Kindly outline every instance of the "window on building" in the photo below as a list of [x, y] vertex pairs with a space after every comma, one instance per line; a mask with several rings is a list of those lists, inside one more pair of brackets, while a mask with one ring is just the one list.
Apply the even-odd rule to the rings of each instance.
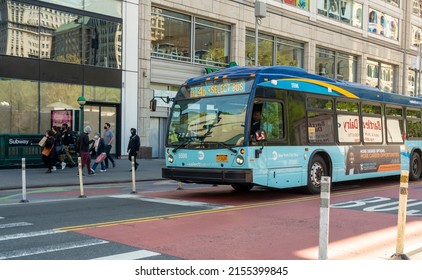
[[[259, 33], [258, 38], [258, 65], [264, 66], [275, 65], [282, 65], [295, 66], [303, 68], [304, 66], [304, 45], [305, 44], [289, 40]], [[245, 60], [245, 65], [249, 65], [251, 66], [255, 65], [255, 32], [246, 30]]]
[[315, 70], [316, 74], [336, 79], [343, 80], [351, 82], [357, 82], [357, 57], [352, 55], [347, 54], [321, 48], [316, 48]]
[[195, 18], [195, 32], [194, 36], [195, 40], [195, 63], [199, 63], [208, 65], [223, 66], [228, 65], [230, 56], [229, 57], [230, 43], [230, 26], [213, 22], [206, 20]]
[[422, 16], [422, 0], [412, 0], [412, 14], [413, 14], [420, 17]]
[[[230, 52], [231, 26], [185, 15], [154, 7], [152, 8], [151, 29], [151, 55], [154, 57], [208, 65], [215, 66], [227, 66], [230, 60]], [[193, 25], [194, 33], [190, 32]], [[194, 46], [193, 50], [191, 49], [192, 41]]]
[[276, 48], [276, 65], [282, 65], [295, 66], [303, 68], [304, 62], [303, 63], [304, 51], [304, 44], [280, 38], [276, 38], [277, 47]]
[[398, 30], [398, 19], [377, 10], [370, 8], [369, 7], [368, 30], [369, 32], [384, 36], [390, 39], [397, 40], [399, 39]]
[[351, 25], [358, 28], [362, 28], [362, 23], [363, 7], [361, 3], [358, 3], [353, 0], [334, 1], [322, 0], [318, 0], [317, 4], [318, 14], [340, 22]]
[[394, 66], [389, 64], [378, 62], [379, 61], [367, 60], [367, 77], [366, 84], [373, 87], [376, 87], [383, 91], [390, 92], [395, 92], [396, 90], [394, 80], [396, 75], [396, 71]]

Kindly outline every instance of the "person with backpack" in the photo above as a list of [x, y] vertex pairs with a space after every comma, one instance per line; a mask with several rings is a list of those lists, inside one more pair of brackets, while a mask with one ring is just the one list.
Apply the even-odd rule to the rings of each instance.
[[64, 150], [65, 153], [61, 155], [62, 157], [62, 162], [64, 162], [65, 156], [70, 162], [69, 167], [71, 168], [76, 166], [76, 164], [72, 157], [70, 153], [70, 146], [75, 144], [73, 134], [67, 123], [63, 123], [62, 126], [62, 132], [61, 137]]

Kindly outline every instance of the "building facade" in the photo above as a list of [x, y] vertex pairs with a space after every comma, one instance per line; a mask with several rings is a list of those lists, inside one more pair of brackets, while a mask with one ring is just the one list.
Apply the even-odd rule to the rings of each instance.
[[[76, 98], [83, 95], [87, 101], [84, 107], [84, 125], [88, 124], [100, 132], [104, 122], [110, 122], [116, 133], [117, 141], [114, 152], [125, 156], [130, 127], [137, 128], [141, 137], [142, 156], [157, 158], [164, 157], [164, 138], [171, 104], [164, 103], [166, 96], [173, 97], [181, 84], [190, 77], [202, 75], [208, 71], [228, 67], [233, 61], [240, 65], [288, 65], [301, 67], [310, 72], [341, 80], [365, 84], [398, 94], [420, 96], [420, 44], [422, 28], [422, 0], [260, 0], [266, 3], [265, 17], [257, 18], [255, 14], [255, 0], [71, 0], [36, 1], [32, 0], [0, 0], [0, 133], [42, 133], [51, 126], [52, 111], [71, 110], [78, 118], [79, 105]], [[158, 102], [157, 111], [150, 111], [150, 102], [154, 97]], [[258, 28], [258, 61], [255, 55], [255, 37]]]

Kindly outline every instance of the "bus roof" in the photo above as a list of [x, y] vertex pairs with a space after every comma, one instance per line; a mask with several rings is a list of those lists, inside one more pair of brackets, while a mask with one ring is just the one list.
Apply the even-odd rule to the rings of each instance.
[[[232, 79], [250, 77], [255, 77], [257, 85], [261, 86], [300, 91], [304, 91], [335, 96], [343, 96], [358, 99], [364, 99], [379, 102], [387, 102], [405, 105], [409, 106], [422, 107], [422, 98], [411, 97], [393, 93], [384, 92], [377, 88], [366, 85], [337, 80], [314, 74], [309, 73], [302, 68], [291, 66], [258, 66], [260, 67], [248, 66], [244, 67], [240, 66], [226, 68], [201, 76], [188, 79], [185, 83], [191, 85], [223, 78]], [[276, 85], [272, 84], [271, 80], [277, 80]]]
[[217, 77], [222, 78], [222, 77], [233, 78], [255, 77], [258, 84], [266, 80], [277, 79], [291, 77], [300, 77], [324, 81], [329, 82], [335, 82], [335, 80], [323, 76], [312, 74], [307, 72], [303, 69], [298, 67], [290, 66], [273, 66], [247, 67], [236, 66], [227, 68], [201, 76], [192, 78], [186, 81], [186, 83], [191, 84], [201, 83], [209, 80], [213, 80]]

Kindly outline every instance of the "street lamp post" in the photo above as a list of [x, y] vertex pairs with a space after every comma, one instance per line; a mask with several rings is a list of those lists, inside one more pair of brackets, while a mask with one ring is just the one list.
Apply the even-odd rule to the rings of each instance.
[[255, 66], [258, 66], [258, 33], [259, 26], [261, 23], [261, 19], [266, 17], [266, 4], [265, 2], [261, 2], [257, 0], [255, 2], [255, 15], [256, 19], [255, 26]]
[[80, 106], [80, 108], [79, 129], [80, 133], [83, 129], [84, 115], [84, 106], [86, 103], [86, 98], [85, 100], [84, 96], [79, 96], [81, 97], [78, 97], [77, 101]]

